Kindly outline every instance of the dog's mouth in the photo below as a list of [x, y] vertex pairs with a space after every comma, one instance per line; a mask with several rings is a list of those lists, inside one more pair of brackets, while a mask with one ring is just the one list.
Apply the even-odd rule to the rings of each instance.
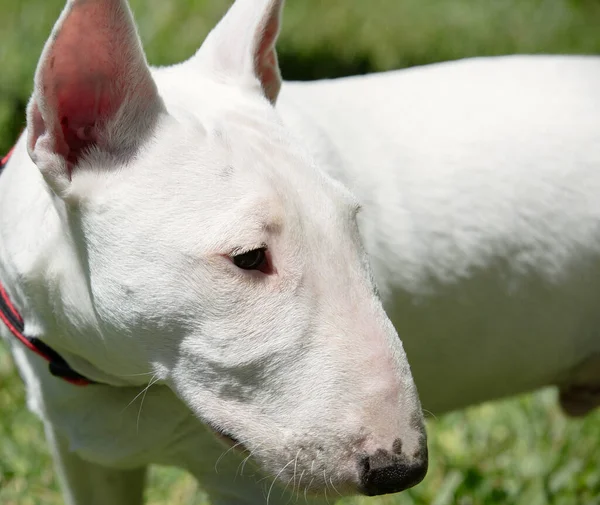
[[236, 438], [232, 435], [226, 431], [207, 422], [207, 425], [211, 430], [216, 437], [218, 439], [230, 447], [240, 451], [247, 451], [246, 447]]

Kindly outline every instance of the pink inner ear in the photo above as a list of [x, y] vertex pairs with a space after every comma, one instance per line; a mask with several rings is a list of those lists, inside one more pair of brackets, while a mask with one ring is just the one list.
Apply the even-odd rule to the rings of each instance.
[[70, 86], [62, 88], [57, 94], [58, 102], [57, 106], [58, 118], [63, 139], [68, 151], [64, 155], [69, 163], [75, 164], [85, 150], [98, 143], [99, 138], [98, 131], [98, 126], [104, 123], [113, 116], [116, 111], [114, 103], [120, 100], [111, 100], [111, 93], [107, 90], [108, 84], [100, 77], [97, 82], [92, 83], [95, 89], [82, 83], [74, 83]]
[[281, 85], [275, 46], [276, 39], [279, 31], [280, 19], [279, 14], [279, 10], [276, 6], [274, 10], [270, 14], [262, 32], [260, 40], [257, 49], [255, 60], [255, 71], [261, 83], [266, 96], [270, 101], [274, 103], [277, 97]]
[[[75, 165], [86, 150], [95, 145], [106, 150], [110, 146], [98, 145], [107, 137], [105, 128], [117, 115], [122, 107], [138, 107], [155, 99], [156, 90], [149, 73], [129, 11], [122, 0], [84, 1], [79, 0], [72, 3], [56, 28], [41, 61], [36, 78], [36, 99], [38, 107], [33, 109], [42, 113], [43, 128], [34, 129], [45, 131], [50, 135], [53, 150], [65, 158], [70, 166]], [[123, 114], [131, 119], [133, 115]]]

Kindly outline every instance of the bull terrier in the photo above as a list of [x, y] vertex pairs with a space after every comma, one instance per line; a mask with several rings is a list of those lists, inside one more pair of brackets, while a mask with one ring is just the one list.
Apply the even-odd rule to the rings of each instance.
[[141, 505], [145, 472], [149, 464], [176, 465], [194, 474], [215, 505], [285, 504], [298, 493], [316, 504], [338, 495], [395, 493], [421, 482], [427, 470], [427, 445], [416, 380], [424, 407], [437, 413], [555, 383], [561, 387], [563, 404], [570, 413], [585, 413], [598, 403], [600, 340], [597, 334], [600, 248], [600, 58], [518, 57], [463, 61], [383, 74], [309, 83], [282, 83], [275, 50], [283, 0], [237, 0], [191, 59], [167, 68], [149, 68], [126, 0], [69, 0], [42, 53], [27, 114], [27, 127], [0, 176], [0, 312], [2, 331], [28, 389], [28, 406], [42, 418], [68, 505]]

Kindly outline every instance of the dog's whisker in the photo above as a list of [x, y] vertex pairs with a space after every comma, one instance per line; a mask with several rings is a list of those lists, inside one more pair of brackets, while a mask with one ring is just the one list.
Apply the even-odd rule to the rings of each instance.
[[438, 420], [438, 417], [432, 412], [424, 408], [422, 408], [423, 413], [427, 414], [431, 417], [436, 420]]
[[218, 458], [215, 463], [214, 467], [215, 473], [218, 473], [218, 466], [220, 462], [227, 454], [231, 452], [238, 447], [242, 446], [249, 450], [250, 454], [249, 458], [253, 454], [249, 449], [250, 442], [259, 441], [258, 447], [262, 446], [261, 436], [255, 436], [257, 437], [248, 438], [239, 441], [224, 451]]
[[290, 460], [278, 473], [274, 478], [267, 495], [266, 505], [269, 505], [270, 496], [273, 488], [279, 476], [289, 465], [293, 463], [294, 460]]
[[[237, 478], [239, 472], [240, 477], [243, 477], [243, 472], [246, 464], [251, 457], [252, 457], [253, 453], [248, 447], [248, 441], [246, 441], [241, 444], [245, 447], [249, 454], [239, 463], [236, 469], [236, 471], [234, 479]], [[259, 450], [262, 445], [263, 444], [258, 444], [254, 450], [254, 451]]]
[[303, 470], [300, 475], [298, 482], [298, 490], [296, 493], [296, 498], [295, 503], [297, 503], [300, 495], [300, 491], [301, 483], [303, 476], [304, 475], [306, 470]]
[[328, 487], [327, 479], [326, 474], [324, 469], [323, 471], [323, 475], [325, 487], [324, 493], [326, 502], [329, 505], [329, 501], [327, 493]]
[[300, 448], [297, 453], [294, 459], [294, 468], [293, 475], [288, 481], [282, 493], [285, 493], [288, 487], [290, 482], [293, 482], [293, 486], [292, 491], [290, 497], [286, 503], [289, 503], [290, 500], [293, 496], [295, 490], [295, 486], [296, 486], [295, 482], [297, 467], [297, 463], [298, 457], [302, 449], [303, 448]]
[[263, 444], [259, 444], [254, 450], [254, 451], [250, 451], [248, 448], [249, 452], [249, 453], [247, 457], [245, 458], [244, 459], [241, 464], [241, 470], [240, 475], [243, 476], [243, 474], [245, 467], [247, 463], [250, 459], [252, 457], [253, 453], [261, 448]]
[[[309, 482], [309, 483], [306, 487], [305, 485], [304, 493], [304, 497], [306, 505], [308, 505], [307, 492], [308, 490], [311, 486], [314, 480], [314, 476]], [[314, 459], [313, 462], [314, 464]]]
[[129, 403], [125, 406], [121, 412], [121, 414], [134, 403], [137, 399], [138, 398], [143, 395], [147, 387], [151, 384], [153, 379], [154, 379], [154, 375], [151, 379], [150, 383], [143, 389], [139, 391]]
[[[284, 488], [281, 492], [282, 497], [283, 496], [285, 495], [290, 482], [292, 482], [293, 477], [289, 477]], [[292, 495], [293, 497], [293, 493], [290, 493], [290, 496], [286, 502], [286, 505], [288, 504], [291, 498]]]
[[333, 483], [332, 478], [330, 475], [329, 479], [329, 483], [330, 481], [331, 486], [336, 493], [341, 497], [342, 495], [337, 489]]
[[143, 393], [141, 400], [140, 405], [137, 416], [136, 423], [136, 432], [139, 432], [139, 423], [141, 415], [142, 409], [147, 392], [150, 388], [153, 385], [157, 383], [160, 379], [158, 376], [153, 376], [150, 381], [147, 387], [144, 388]]
[[295, 482], [297, 469], [297, 464], [299, 455], [302, 449], [303, 448], [300, 448], [297, 453], [294, 462], [293, 481], [293, 488], [292, 492], [294, 492], [296, 484]]
[[218, 473], [218, 465], [223, 458], [230, 452], [234, 450], [238, 446], [242, 445], [242, 442], [237, 442], [232, 446], [225, 450], [218, 458], [215, 463], [214, 467], [215, 473], [219, 474]]
[[[240, 477], [243, 477], [243, 473], [245, 466], [248, 461], [252, 456], [252, 452], [250, 452], [243, 460], [238, 466], [237, 470], [236, 471], [236, 478], [239, 470]], [[240, 468], [241, 466], [241, 470]]]

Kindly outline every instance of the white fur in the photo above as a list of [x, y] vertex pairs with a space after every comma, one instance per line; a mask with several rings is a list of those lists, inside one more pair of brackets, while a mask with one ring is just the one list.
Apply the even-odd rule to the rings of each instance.
[[[149, 74], [126, 4], [120, 0], [74, 0], [68, 4], [42, 54], [28, 116], [27, 154], [22, 139], [0, 183], [2, 214], [2, 280], [24, 317], [26, 334], [42, 338], [83, 375], [108, 385], [80, 389], [50, 376], [44, 363], [13, 339], [14, 355], [28, 385], [30, 404], [44, 419], [69, 503], [125, 505], [140, 501], [143, 468], [151, 463], [175, 464], [188, 469], [201, 481], [215, 503], [258, 503], [269, 496], [276, 477], [287, 489], [276, 488], [272, 498], [286, 502], [295, 491], [357, 493], [365, 457], [393, 450], [409, 467], [427, 468], [422, 414], [405, 353], [376, 293], [356, 224], [356, 198], [317, 168], [306, 149], [286, 130], [272, 104], [280, 87], [272, 45], [278, 29], [281, 2], [239, 0], [189, 63]], [[259, 468], [232, 484], [243, 454], [230, 455], [217, 475], [213, 466], [225, 449], [208, 427], [238, 439], [251, 453]], [[267, 246], [271, 267], [268, 272], [243, 271], [233, 264], [232, 256]], [[255, 474], [259, 470], [271, 475], [266, 492]], [[140, 408], [127, 408], [140, 392]]]
[[[331, 488], [353, 493], [357, 486], [356, 456], [388, 449], [400, 437], [404, 454], [416, 461], [424, 443], [420, 409], [404, 350], [374, 291], [370, 269], [407, 350], [425, 408], [438, 412], [550, 384], [568, 384], [580, 365], [600, 352], [597, 305], [600, 204], [596, 203], [600, 187], [600, 59], [570, 57], [518, 57], [464, 61], [366, 77], [284, 85], [276, 104], [279, 74], [259, 69], [270, 60], [255, 57], [267, 19], [278, 24], [279, 2], [238, 1], [196, 56], [181, 65], [151, 71], [158, 92], [142, 124], [141, 141], [123, 154], [108, 141], [79, 159], [69, 180], [56, 154], [28, 146], [39, 167], [29, 159], [23, 137], [0, 181], [0, 278], [24, 316], [27, 334], [45, 339], [83, 375], [113, 386], [76, 387], [50, 376], [45, 363], [13, 340], [3, 328], [27, 386], [30, 407], [43, 417], [69, 504], [140, 504], [144, 467], [152, 462], [185, 467], [201, 481], [215, 503], [287, 503], [290, 492]], [[266, 245], [273, 259], [274, 273], [241, 272], [225, 256]], [[224, 448], [204, 422], [240, 439], [259, 463], [247, 463], [243, 477], [234, 478], [244, 455], [231, 451], [214, 467]], [[139, 125], [125, 100], [118, 118], [101, 125], [107, 139], [115, 128], [125, 128], [129, 146]], [[277, 476], [288, 488], [272, 490], [253, 474], [264, 471]], [[30, 109], [30, 138], [37, 138], [32, 116], [44, 90], [37, 86]], [[124, 6], [118, 0], [96, 0], [97, 4]], [[52, 162], [52, 171], [37, 170]]]
[[362, 234], [387, 311], [404, 343], [424, 407], [437, 413], [551, 384], [568, 384], [578, 367], [600, 352], [600, 312], [597, 307], [600, 290], [600, 87], [600, 57], [514, 56], [465, 60], [376, 75], [305, 84], [286, 83], [279, 102], [281, 113], [295, 131], [314, 132], [317, 161], [352, 190], [364, 207], [359, 219]]

